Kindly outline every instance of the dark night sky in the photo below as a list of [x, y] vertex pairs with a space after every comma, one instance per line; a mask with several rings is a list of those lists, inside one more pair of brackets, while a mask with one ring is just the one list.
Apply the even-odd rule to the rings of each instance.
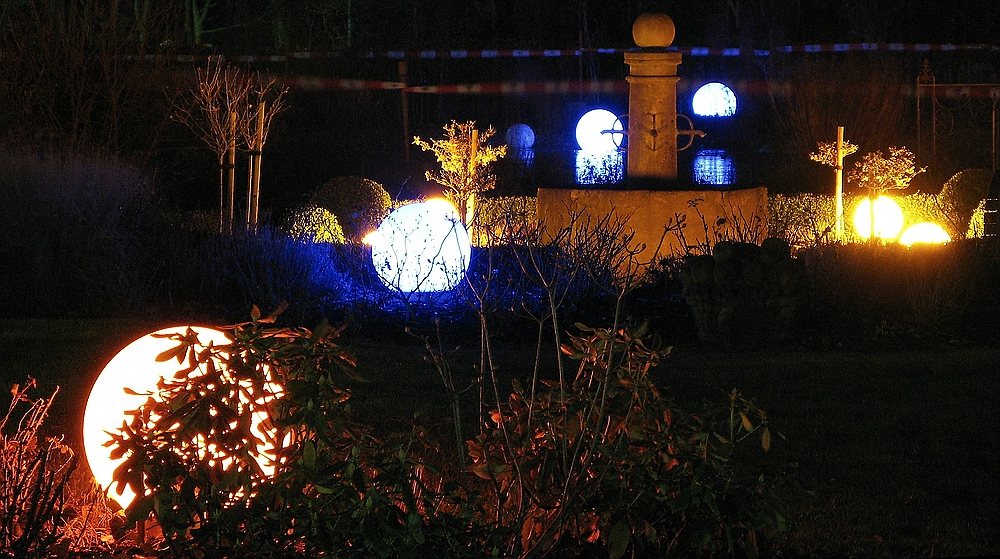
[[724, 47], [746, 45], [761, 48], [790, 44], [868, 42], [955, 43], [996, 43], [1000, 32], [1000, 3], [993, 0], [602, 0], [383, 0], [366, 2], [353, 0], [349, 19], [346, 0], [318, 2], [262, 0], [222, 1], [214, 7], [206, 27], [208, 40], [222, 50], [318, 50], [347, 45], [347, 22], [350, 18], [350, 47], [361, 49], [532, 48], [631, 47], [631, 23], [643, 12], [666, 12], [676, 21], [678, 45]]

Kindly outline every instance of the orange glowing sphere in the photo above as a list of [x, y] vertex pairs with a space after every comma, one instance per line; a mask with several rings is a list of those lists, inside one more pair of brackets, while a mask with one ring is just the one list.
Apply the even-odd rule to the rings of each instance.
[[874, 234], [881, 239], [893, 239], [899, 236], [904, 221], [903, 212], [895, 200], [887, 196], [879, 196], [874, 203], [874, 212], [870, 201], [868, 198], [863, 199], [854, 212], [854, 219], [855, 229], [859, 236], [865, 239], [872, 238], [872, 214], [874, 213]]
[[924, 244], [944, 244], [951, 241], [950, 235], [938, 224], [930, 222], [923, 222], [911, 226], [904, 231], [899, 240], [899, 243], [908, 246], [921, 243]]
[[[90, 392], [85, 413], [83, 428], [84, 450], [93, 475], [102, 488], [123, 508], [127, 508], [136, 495], [126, 486], [113, 487], [115, 469], [126, 459], [127, 455], [117, 459], [111, 459], [110, 433], [118, 433], [132, 418], [128, 412], [137, 410], [150, 398], [159, 399], [158, 383], [161, 379], [173, 377], [184, 365], [173, 359], [157, 362], [157, 356], [177, 346], [180, 342], [163, 336], [174, 334], [183, 335], [188, 331], [188, 325], [162, 329], [133, 341], [112, 358], [102, 371]], [[220, 330], [194, 326], [190, 329], [197, 334], [199, 347], [224, 346], [233, 342]], [[267, 476], [274, 472], [274, 445], [265, 443], [254, 458]], [[259, 438], [265, 441], [274, 441], [274, 433], [265, 433], [262, 426], [267, 418], [261, 410], [252, 412], [251, 428]], [[233, 459], [215, 454], [216, 450], [211, 441], [202, 441], [207, 453], [212, 453], [223, 468]], [[280, 386], [269, 382], [270, 399], [281, 392]], [[251, 410], [258, 409], [264, 402], [259, 401], [248, 404]], [[224, 363], [216, 363], [217, 367], [224, 370]], [[193, 374], [203, 374], [197, 370]]]

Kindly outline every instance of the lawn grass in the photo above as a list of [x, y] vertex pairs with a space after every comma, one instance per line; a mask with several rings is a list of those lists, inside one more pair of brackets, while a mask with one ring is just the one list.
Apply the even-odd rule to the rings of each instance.
[[[654, 372], [659, 386], [684, 409], [695, 410], [704, 399], [718, 401], [735, 387], [767, 411], [773, 429], [786, 437], [775, 441], [771, 459], [798, 463], [797, 485], [782, 489], [792, 527], [773, 542], [788, 556], [843, 557], [982, 556], [1000, 553], [1000, 488], [996, 473], [1000, 468], [1000, 348], [980, 347], [894, 351], [723, 351], [690, 344], [676, 347]], [[49, 426], [53, 432], [65, 434], [71, 446], [79, 445], [83, 410], [89, 388], [108, 359], [137, 336], [167, 325], [138, 320], [64, 320], [0, 320], [0, 380], [10, 384], [34, 375], [44, 390], [61, 387]], [[354, 408], [362, 422], [405, 422], [417, 414], [447, 426], [447, 399], [436, 372], [423, 358], [425, 352], [420, 342], [399, 337], [376, 339], [345, 337], [342, 342], [358, 357], [358, 370], [371, 381], [354, 387]], [[495, 351], [503, 385], [528, 374], [535, 354], [532, 343], [511, 343]], [[473, 343], [452, 354], [456, 378], [472, 381], [478, 354]], [[475, 388], [465, 396], [469, 421], [473, 420], [479, 392]], [[555, 360], [550, 350], [544, 361], [547, 376], [552, 374]]]

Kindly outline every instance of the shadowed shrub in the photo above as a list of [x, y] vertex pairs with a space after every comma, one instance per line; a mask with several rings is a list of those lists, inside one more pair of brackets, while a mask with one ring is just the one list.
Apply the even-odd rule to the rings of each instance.
[[120, 160], [79, 157], [75, 155], [43, 157], [31, 154], [0, 152], [0, 210], [5, 216], [0, 228], [4, 241], [0, 246], [0, 281], [4, 286], [0, 301], [0, 313], [10, 315], [33, 314], [41, 315], [92, 314], [134, 310], [146, 304], [150, 278], [145, 272], [147, 263], [141, 247], [142, 236], [154, 206], [152, 181], [140, 170]]
[[335, 215], [347, 239], [358, 242], [368, 233], [376, 229], [380, 223], [388, 214], [391, 207], [391, 198], [381, 185], [369, 179], [352, 176], [334, 178], [326, 182], [313, 193], [310, 199], [310, 205], [327, 209]]

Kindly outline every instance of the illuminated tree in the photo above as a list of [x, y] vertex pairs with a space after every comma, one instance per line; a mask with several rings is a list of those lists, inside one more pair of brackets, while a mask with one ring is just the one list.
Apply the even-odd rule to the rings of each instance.
[[843, 158], [857, 151], [858, 147], [843, 139], [844, 127], [838, 126], [837, 142], [818, 142], [818, 151], [810, 154], [810, 159], [835, 168], [835, 223], [837, 240], [844, 239], [843, 185]]
[[426, 174], [427, 179], [438, 183], [445, 187], [445, 195], [458, 209], [464, 224], [468, 225], [475, 220], [475, 194], [494, 188], [496, 177], [491, 172], [492, 163], [506, 155], [507, 146], [492, 147], [483, 145], [496, 133], [491, 126], [480, 135], [473, 120], [462, 124], [453, 121], [448, 125], [443, 126], [448, 138], [425, 141], [418, 137], [414, 137], [414, 144], [426, 151], [433, 151], [442, 169], [436, 173], [429, 170]]
[[[838, 166], [838, 158], [836, 142], [817, 142], [817, 152], [810, 153], [810, 160], [834, 167]], [[856, 152], [859, 147], [848, 141], [842, 142], [842, 156], [845, 157]]]
[[926, 168], [916, 168], [914, 160], [914, 154], [904, 147], [889, 147], [889, 158], [884, 157], [881, 151], [866, 154], [855, 166], [847, 178], [863, 188], [868, 188], [873, 198], [886, 190], [906, 188], [916, 175], [926, 170]]

